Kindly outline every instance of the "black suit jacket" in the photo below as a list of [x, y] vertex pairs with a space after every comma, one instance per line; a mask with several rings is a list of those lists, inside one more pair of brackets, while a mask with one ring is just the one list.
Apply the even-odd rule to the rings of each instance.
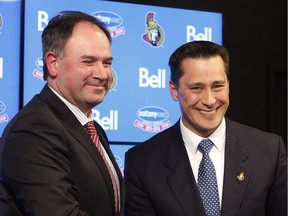
[[[113, 186], [108, 171], [102, 158], [88, 134], [74, 115], [60, 99], [50, 90], [48, 86], [45, 86], [39, 95], [37, 95], [11, 120], [2, 135], [0, 149], [0, 215], [8, 215], [15, 216], [19, 215], [56, 216], [72, 215], [109, 216], [114, 216], [114, 203]], [[117, 172], [120, 181], [122, 205], [121, 206], [122, 212], [124, 208], [124, 187], [122, 175], [110, 149], [109, 149], [107, 137], [103, 129], [95, 122], [96, 127], [101, 141], [107, 152]]]
[[[175, 125], [156, 135], [147, 141], [132, 148], [126, 153], [124, 175], [126, 186], [126, 216], [150, 215], [148, 216], [203, 216], [205, 215], [198, 189], [180, 131], [179, 120]], [[274, 216], [279, 215], [286, 216], [287, 201], [286, 152], [284, 144], [282, 140], [279, 136], [264, 132], [226, 119], [226, 133], [225, 156], [224, 179], [221, 216], [260, 216], [269, 215]], [[236, 177], [242, 172], [245, 179], [240, 180]]]

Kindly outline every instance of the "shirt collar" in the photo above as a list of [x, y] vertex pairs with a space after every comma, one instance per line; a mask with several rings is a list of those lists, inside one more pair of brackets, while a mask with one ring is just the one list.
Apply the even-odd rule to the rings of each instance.
[[[198, 144], [199, 144], [202, 139], [204, 139], [204, 138], [196, 134], [188, 129], [183, 123], [182, 117], [181, 116], [180, 123], [180, 128], [184, 142], [187, 148], [194, 154], [196, 154]], [[214, 144], [217, 149], [221, 152], [223, 152], [225, 143], [226, 125], [225, 119], [224, 117], [221, 123], [217, 129], [208, 137]]]
[[88, 117], [77, 107], [71, 103], [66, 99], [62, 96], [48, 84], [48, 86], [58, 97], [71, 111], [83, 126], [88, 122], [93, 120], [92, 109]]

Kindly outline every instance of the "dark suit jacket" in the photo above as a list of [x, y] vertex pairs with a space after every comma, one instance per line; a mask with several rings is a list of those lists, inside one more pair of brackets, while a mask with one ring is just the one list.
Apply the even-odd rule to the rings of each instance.
[[[203, 207], [196, 183], [180, 131], [179, 120], [175, 125], [156, 135], [147, 141], [132, 148], [126, 153], [124, 175], [126, 190], [126, 216], [148, 215], [167, 216], [205, 216]], [[260, 216], [269, 215], [274, 216], [279, 215], [286, 216], [287, 201], [286, 154], [285, 147], [283, 141], [279, 136], [263, 132], [226, 119], [227, 128], [225, 150], [225, 163], [224, 180], [222, 204], [222, 216]], [[237, 178], [242, 171], [244, 174], [243, 182]]]
[[[3, 133], [0, 148], [0, 216], [9, 215], [13, 216], [24, 215], [50, 216], [79, 215], [102, 216], [114, 216], [114, 199], [112, 182], [107, 169], [101, 156], [88, 134], [74, 115], [60, 99], [50, 90], [48, 86], [45, 86], [39, 95], [37, 95], [11, 120]], [[95, 122], [102, 144], [103, 144], [115, 167], [120, 180], [122, 205], [121, 205], [122, 211], [124, 207], [124, 187], [122, 175], [120, 171], [109, 147], [106, 135], [103, 129]]]

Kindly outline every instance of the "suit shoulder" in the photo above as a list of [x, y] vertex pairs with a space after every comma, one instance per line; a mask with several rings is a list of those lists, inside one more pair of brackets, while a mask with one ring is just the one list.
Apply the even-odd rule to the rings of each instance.
[[180, 134], [180, 127], [176, 124], [172, 126], [163, 131], [156, 134], [147, 140], [136, 145], [128, 150], [127, 153], [130, 154], [133, 152], [137, 154], [137, 152], [138, 152], [142, 154], [146, 152], [149, 153], [151, 152], [162, 151], [171, 143], [175, 142], [179, 142], [179, 137], [182, 141], [182, 138]]
[[229, 120], [227, 120], [227, 126], [226, 131], [227, 129], [227, 135], [231, 134], [236, 134], [238, 138], [242, 139], [240, 140], [247, 139], [247, 143], [252, 142], [256, 142], [264, 144], [265, 143], [269, 143], [270, 146], [273, 143], [279, 145], [277, 144], [282, 143], [284, 144], [282, 137], [274, 133], [265, 131], [254, 127], [237, 122]]

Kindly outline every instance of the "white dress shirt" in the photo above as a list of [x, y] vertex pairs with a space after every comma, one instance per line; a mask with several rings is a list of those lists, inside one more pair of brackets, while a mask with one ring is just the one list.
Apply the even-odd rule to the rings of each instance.
[[[93, 119], [92, 110], [88, 117], [77, 107], [71, 103], [63, 97], [50, 86], [48, 85], [53, 92], [58, 96], [60, 100], [64, 102], [66, 105], [80, 122], [84, 128], [84, 125], [90, 121], [91, 121], [95, 120]], [[119, 179], [114, 166], [113, 165], [103, 145], [101, 145], [102, 150], [104, 154], [104, 156], [108, 163], [115, 177], [118, 190], [118, 194], [120, 194], [120, 186]], [[119, 207], [120, 205], [120, 195], [118, 199], [119, 201]]]
[[[224, 170], [225, 142], [226, 126], [225, 119], [224, 117], [219, 127], [209, 137], [205, 137], [210, 139], [214, 144], [209, 154], [210, 157], [215, 167], [217, 179], [218, 188], [220, 205], [221, 207], [222, 201], [223, 182], [224, 174]], [[196, 182], [198, 181], [198, 170], [200, 163], [202, 159], [202, 153], [196, 148], [200, 142], [204, 137], [201, 137], [194, 133], [184, 126], [183, 122], [181, 117], [180, 122], [180, 127], [185, 146], [187, 151], [190, 162]]]

